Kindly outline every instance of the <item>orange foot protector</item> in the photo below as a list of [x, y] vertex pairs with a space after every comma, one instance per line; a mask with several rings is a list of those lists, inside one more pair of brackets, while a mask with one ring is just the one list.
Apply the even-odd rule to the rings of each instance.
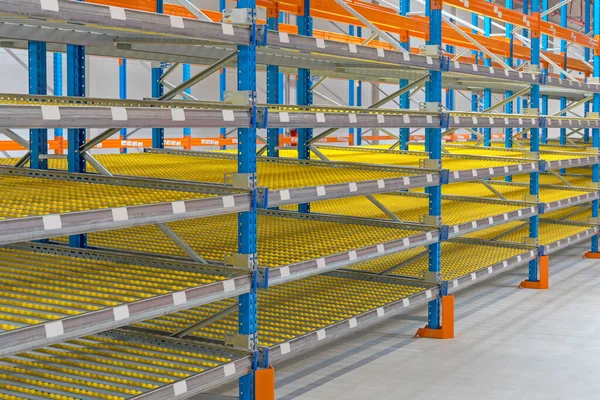
[[539, 281], [534, 282], [527, 280], [521, 282], [518, 288], [533, 289], [549, 289], [549, 256], [540, 256], [539, 265]]
[[441, 300], [442, 325], [440, 329], [432, 329], [427, 326], [419, 329], [415, 335], [417, 337], [439, 339], [450, 339], [454, 338], [454, 295], [443, 296]]
[[274, 368], [270, 366], [265, 369], [260, 369], [256, 371], [255, 376], [255, 400], [275, 400], [274, 372]]
[[588, 252], [584, 254], [584, 258], [593, 259], [600, 259], [600, 253], [590, 252]]

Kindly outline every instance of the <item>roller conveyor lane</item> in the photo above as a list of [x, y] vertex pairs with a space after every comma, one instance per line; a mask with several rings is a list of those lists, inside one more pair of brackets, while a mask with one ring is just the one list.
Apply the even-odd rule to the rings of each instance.
[[30, 399], [34, 400], [49, 399], [101, 399], [114, 400], [129, 399], [164, 400], [184, 395], [191, 396], [248, 373], [252, 364], [252, 357], [248, 353], [234, 349], [191, 341], [161, 337], [121, 330], [101, 333], [23, 352], [13, 356], [0, 358], [0, 399]]
[[[443, 168], [450, 171], [448, 178], [449, 182], [469, 181], [503, 176], [524, 174], [539, 171], [539, 161], [517, 157], [495, 156], [491, 154], [485, 156], [464, 154], [466, 155], [442, 153], [442, 160]], [[331, 161], [338, 162], [343, 162], [416, 167], [423, 166], [428, 158], [428, 153], [421, 151], [404, 151], [355, 147], [341, 147], [321, 145], [317, 145], [318, 150]], [[292, 152], [282, 153], [293, 157]]]
[[153, 223], [160, 223], [182, 219], [239, 212], [249, 210], [251, 205], [251, 195], [248, 191], [226, 188], [221, 186], [184, 183], [161, 182], [144, 179], [119, 178], [57, 172], [43, 172], [20, 168], [0, 167], [0, 189], [3, 194], [3, 204], [0, 210], [0, 244], [5, 244], [52, 237], [58, 235], [83, 233], [115, 228], [136, 226]]
[[[323, 215], [310, 215], [284, 211], [260, 211], [258, 215], [258, 262], [262, 272], [261, 276], [270, 286], [340, 268], [356, 263], [411, 249], [439, 241], [440, 233], [437, 228], [413, 224], [401, 224], [394, 222], [371, 219]], [[230, 215], [172, 224], [168, 225], [204, 259], [222, 263], [237, 251], [237, 217]], [[154, 226], [141, 227], [90, 234], [88, 238], [89, 245], [100, 248], [114, 248], [159, 256], [165, 254], [182, 257], [186, 254], [167, 239], [160, 229]], [[302, 236], [302, 243], [296, 240]]]
[[0, 253], [0, 277], [2, 284], [0, 291], [0, 355], [6, 355], [122, 326], [142, 320], [249, 292], [251, 285], [251, 277], [246, 271], [222, 268], [182, 261], [174, 262], [156, 261], [117, 255], [113, 252], [73, 249], [40, 244], [24, 244], [2, 249]]

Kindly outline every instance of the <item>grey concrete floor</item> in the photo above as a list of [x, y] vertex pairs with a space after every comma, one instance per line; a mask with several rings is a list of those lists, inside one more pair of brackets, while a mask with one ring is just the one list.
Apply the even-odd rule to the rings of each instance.
[[[425, 310], [408, 315], [394, 317], [379, 325], [276, 366], [276, 396], [278, 400], [393, 399], [497, 400], [516, 399], [598, 400], [600, 396], [600, 260], [585, 260], [581, 258], [587, 247], [578, 246], [552, 256], [550, 262], [550, 291], [540, 291], [517, 289], [518, 282], [526, 278], [526, 268], [512, 271], [456, 295], [456, 339], [444, 341], [413, 338], [413, 334], [425, 321]], [[235, 395], [236, 389], [221, 391], [226, 395]]]

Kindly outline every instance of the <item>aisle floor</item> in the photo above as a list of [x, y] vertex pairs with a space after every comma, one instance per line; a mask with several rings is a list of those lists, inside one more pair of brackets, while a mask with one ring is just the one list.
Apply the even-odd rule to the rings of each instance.
[[[600, 385], [600, 260], [580, 259], [588, 247], [580, 246], [552, 256], [550, 267], [550, 291], [516, 290], [517, 284], [526, 277], [526, 267], [510, 272], [458, 294], [456, 300], [456, 339], [447, 341], [415, 339], [411, 336], [425, 322], [425, 312], [391, 318], [386, 322], [320, 350], [315, 350], [276, 367], [276, 399], [281, 400], [296, 400], [369, 399], [380, 400], [401, 398], [414, 400], [438, 398], [462, 400], [549, 399], [587, 400], [598, 399]], [[233, 395], [237, 390], [229, 390], [224, 394]]]

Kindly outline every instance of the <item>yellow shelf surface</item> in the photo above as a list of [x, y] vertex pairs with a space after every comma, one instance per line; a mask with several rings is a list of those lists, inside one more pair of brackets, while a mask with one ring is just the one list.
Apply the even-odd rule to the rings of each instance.
[[0, 191], [3, 195], [3, 201], [0, 210], [0, 219], [8, 219], [91, 210], [177, 201], [209, 197], [210, 194], [135, 187], [129, 186], [117, 186], [109, 184], [102, 184], [40, 178], [0, 175]]
[[232, 361], [227, 355], [218, 355], [195, 344], [188, 344], [179, 348], [174, 345], [160, 345], [158, 341], [150, 342], [132, 341], [139, 338], [126, 334], [120, 335], [100, 334], [41, 348], [0, 359], [0, 399], [27, 399], [36, 398], [69, 400], [80, 399], [95, 399], [118, 400], [128, 399], [200, 373]]
[[[513, 211], [524, 208], [524, 206], [501, 203], [484, 203], [484, 202], [442, 199], [442, 223], [446, 225], [456, 225]], [[347, 215], [358, 217], [388, 219], [384, 212], [365, 196], [323, 201], [311, 203], [311, 210], [318, 213]], [[409, 222], [419, 222], [422, 216], [428, 215], [428, 198], [424, 195], [414, 193], [396, 194], [381, 194], [373, 196], [401, 220]]]
[[94, 311], [189, 288], [229, 279], [229, 276], [162, 268], [77, 258], [65, 256], [35, 253], [23, 250], [0, 249], [0, 331], [12, 330], [37, 324]]
[[[563, 175], [563, 178], [570, 182], [573, 186], [577, 187], [586, 188], [593, 188], [594, 185], [592, 181], [591, 176], [581, 176], [575, 175], [571, 176], [567, 175]], [[555, 176], [550, 174], [540, 174], [540, 184], [545, 185], [560, 185], [568, 187], [562, 180]], [[529, 183], [529, 175], [517, 175], [512, 177], [514, 182]]]
[[[443, 280], [452, 280], [495, 264], [512, 257], [523, 254], [526, 250], [504, 246], [495, 246], [484, 244], [469, 244], [457, 242], [442, 242], [441, 275]], [[389, 274], [406, 276], [423, 279], [428, 269], [427, 249], [423, 247], [396, 254], [354, 265], [348, 268], [377, 273], [381, 273], [391, 268], [401, 267], [391, 270]]]
[[[415, 230], [331, 222], [266, 215], [261, 213], [258, 217], [258, 249], [259, 265], [266, 267], [277, 267], [353, 250], [357, 248], [400, 239], [421, 232]], [[208, 260], [222, 261], [237, 251], [237, 215], [225, 215], [200, 219], [173, 222], [167, 224], [201, 256]], [[133, 228], [92, 233], [88, 237], [90, 246], [125, 249], [144, 252], [185, 256], [183, 252], [155, 226], [142, 226]]]
[[[528, 236], [528, 221], [517, 221], [510, 223], [467, 234], [465, 237], [478, 238], [478, 239], [491, 240], [497, 238], [502, 241], [523, 243]], [[541, 221], [539, 225], [539, 245], [546, 245], [579, 233], [586, 231], [589, 227], [565, 224], [551, 223]]]
[[[325, 275], [308, 278], [295, 282], [272, 287], [265, 291], [260, 291], [258, 298], [259, 344], [263, 346], [272, 346], [358, 315], [425, 290], [425, 287], [403, 285]], [[197, 308], [173, 314], [136, 324], [136, 326], [170, 332], [178, 332], [235, 304], [236, 299], [228, 299]], [[237, 333], [237, 311], [216, 322], [201, 328], [191, 335], [221, 340], [227, 335]]]

